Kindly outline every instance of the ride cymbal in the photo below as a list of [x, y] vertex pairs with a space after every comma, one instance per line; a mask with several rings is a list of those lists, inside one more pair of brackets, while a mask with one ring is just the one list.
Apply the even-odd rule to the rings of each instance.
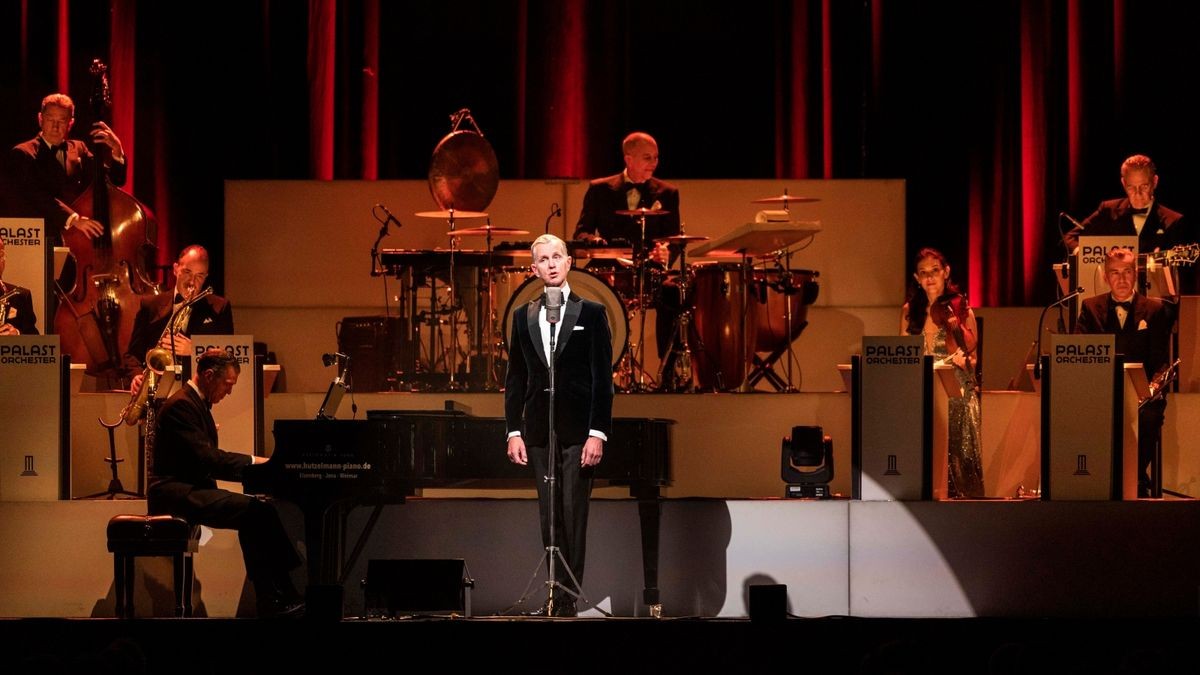
[[670, 213], [670, 211], [658, 209], [650, 209], [640, 208], [642, 209], [620, 210], [615, 211], [616, 214], [630, 216], [655, 216], [666, 215]]
[[786, 194], [781, 195], [751, 200], [751, 203], [765, 204], [770, 203], [806, 203], [820, 201], [819, 198], [799, 196], [793, 196]]
[[529, 231], [513, 228], [486, 225], [482, 226], [460, 230], [454, 230], [447, 232], [447, 235], [464, 236], [514, 235], [522, 235], [529, 234]]
[[451, 209], [448, 210], [415, 212], [415, 215], [419, 217], [448, 219], [452, 218], [457, 219], [470, 219], [487, 217], [488, 214], [484, 212], [466, 211]]
[[682, 235], [674, 235], [655, 239], [655, 243], [662, 242], [673, 244], [686, 244], [690, 242], [705, 241], [710, 240], [712, 237], [696, 235]]

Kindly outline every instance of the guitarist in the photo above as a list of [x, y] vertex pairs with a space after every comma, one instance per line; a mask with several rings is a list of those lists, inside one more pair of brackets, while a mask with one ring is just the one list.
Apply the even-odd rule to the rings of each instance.
[[[1089, 235], [1137, 236], [1139, 253], [1164, 251], [1173, 247], [1195, 243], [1198, 239], [1189, 222], [1178, 212], [1168, 208], [1157, 201], [1155, 195], [1159, 179], [1154, 162], [1147, 156], [1138, 154], [1127, 158], [1121, 166], [1120, 175], [1126, 198], [1103, 201], [1092, 214], [1064, 235], [1064, 242], [1068, 250], [1073, 252], [1079, 244], [1079, 235], [1085, 233]], [[1190, 294], [1200, 291], [1195, 274], [1190, 269], [1181, 273], [1179, 292]]]
[[[1075, 327], [1075, 333], [1111, 333], [1115, 335], [1116, 349], [1129, 362], [1142, 363], [1148, 378], [1152, 380], [1168, 368], [1173, 315], [1163, 300], [1144, 296], [1136, 292], [1137, 271], [1136, 258], [1129, 249], [1112, 248], [1105, 258], [1105, 278], [1112, 292], [1085, 299]], [[1166, 398], [1159, 398], [1140, 406], [1138, 419], [1138, 497], [1161, 497], [1161, 433], [1166, 407]]]

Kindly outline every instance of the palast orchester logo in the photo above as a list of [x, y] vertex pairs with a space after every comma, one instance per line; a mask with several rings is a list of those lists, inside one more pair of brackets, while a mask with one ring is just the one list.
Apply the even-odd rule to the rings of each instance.
[[921, 355], [921, 347], [917, 345], [896, 345], [892, 346], [882, 345], [865, 345], [865, 359], [867, 364], [876, 365], [908, 365], [919, 363]]
[[1054, 362], [1060, 364], [1106, 364], [1111, 363], [1111, 355], [1112, 345], [1104, 344], [1087, 344], [1083, 345], [1069, 344], [1055, 345]]
[[1089, 264], [1104, 265], [1106, 256], [1110, 249], [1121, 248], [1128, 248], [1130, 247], [1116, 246], [1107, 247], [1103, 246], [1090, 245], [1081, 247], [1081, 264]]
[[42, 240], [42, 227], [0, 227], [0, 239], [4, 240], [7, 246], [19, 247], [22, 246], [32, 246], [39, 245]]

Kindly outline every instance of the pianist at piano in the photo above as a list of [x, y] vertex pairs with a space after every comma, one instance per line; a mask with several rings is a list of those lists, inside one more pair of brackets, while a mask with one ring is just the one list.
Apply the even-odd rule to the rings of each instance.
[[221, 349], [209, 349], [201, 355], [192, 378], [169, 398], [157, 416], [150, 469], [151, 479], [148, 491], [148, 508], [151, 514], [170, 514], [186, 519], [190, 524], [237, 530], [248, 577], [254, 586], [259, 616], [295, 616], [303, 613], [303, 606], [290, 578], [290, 570], [299, 566], [300, 561], [273, 505], [259, 499], [217, 488], [216, 480], [240, 481], [245, 467], [264, 459], [219, 449], [217, 429], [210, 410], [230, 392], [238, 381], [240, 369], [237, 359]]
[[[544, 546], [557, 545], [570, 571], [557, 567], [554, 580], [569, 590], [567, 596], [554, 595], [554, 602], [546, 606], [557, 616], [575, 616], [575, 604], [570, 592], [581, 590], [571, 579], [583, 584], [588, 507], [595, 469], [602, 459], [605, 443], [611, 431], [613, 397], [610, 330], [604, 306], [570, 293], [568, 274], [572, 264], [564, 240], [547, 233], [537, 238], [531, 246], [533, 256], [532, 271], [548, 287], [562, 289], [561, 321], [551, 315], [559, 312], [536, 301], [517, 307], [513, 313], [510, 356], [505, 385], [505, 408], [508, 458], [517, 465], [532, 463], [539, 497], [539, 509]], [[552, 505], [547, 482], [539, 478], [552, 472], [561, 477]], [[554, 403], [551, 417], [550, 376], [553, 372]], [[554, 343], [553, 371], [549, 367], [548, 351]], [[550, 516], [554, 516], [556, 536], [551, 541]], [[556, 342], [550, 338], [554, 322], [558, 324]], [[549, 447], [552, 436], [556, 438], [556, 447]]]

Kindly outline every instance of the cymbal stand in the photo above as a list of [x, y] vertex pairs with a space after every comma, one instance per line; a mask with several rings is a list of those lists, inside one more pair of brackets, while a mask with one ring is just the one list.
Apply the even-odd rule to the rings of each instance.
[[450, 308], [450, 336], [448, 342], [450, 355], [448, 367], [449, 373], [447, 388], [451, 391], [459, 390], [460, 386], [456, 379], [458, 342], [457, 327], [457, 299], [455, 275], [455, 254], [457, 246], [457, 237], [453, 233], [455, 229], [455, 209], [450, 206], [448, 221], [449, 229], [451, 233], [450, 238], [449, 273], [448, 287]]
[[754, 390], [754, 385], [751, 381], [750, 375], [752, 371], [750, 364], [754, 361], [753, 346], [747, 338], [749, 331], [749, 296], [748, 287], [753, 278], [752, 268], [747, 250], [743, 248], [740, 252], [742, 257], [741, 271], [742, 277], [741, 291], [742, 297], [742, 329], [740, 337], [741, 343], [741, 353], [743, 360], [743, 369], [747, 372], [738, 389], [739, 392], [750, 392]]
[[[476, 323], [479, 338], [477, 344], [480, 351], [486, 351], [486, 364], [487, 374], [483, 387], [497, 392], [500, 387], [495, 368], [495, 348], [493, 348], [495, 318], [494, 313], [494, 259], [491, 229], [486, 236], [487, 255], [486, 278], [487, 287], [484, 296], [484, 310], [480, 318]], [[503, 335], [500, 339], [506, 339]]]
[[794, 386], [793, 371], [794, 354], [792, 337], [793, 315], [793, 296], [799, 292], [793, 285], [793, 279], [790, 267], [790, 261], [793, 251], [784, 248], [783, 257], [784, 261], [781, 287], [785, 303], [785, 318], [787, 365], [786, 369], [787, 379], [786, 393], [795, 393], [799, 390]]
[[[690, 394], [695, 391], [692, 368], [692, 356], [689, 343], [689, 327], [691, 316], [691, 311], [688, 305], [689, 271], [686, 261], [686, 244], [680, 246], [679, 306], [680, 312], [675, 321], [675, 326], [678, 330], [678, 348], [673, 341], [666, 358], [660, 363], [658, 380], [663, 390], [672, 390]], [[665, 369], [671, 354], [676, 352], [671, 373], [666, 373]]]
[[645, 208], [638, 218], [640, 233], [639, 247], [634, 251], [634, 259], [636, 275], [636, 282], [635, 295], [638, 305], [639, 335], [637, 347], [630, 351], [630, 366], [636, 373], [636, 379], [631, 378], [631, 391], [644, 392], [651, 388], [645, 381], [645, 369], [643, 363], [645, 356], [645, 319], [647, 302], [644, 293], [645, 284], [644, 280], [646, 264], [648, 257], [646, 242], [646, 219]]

